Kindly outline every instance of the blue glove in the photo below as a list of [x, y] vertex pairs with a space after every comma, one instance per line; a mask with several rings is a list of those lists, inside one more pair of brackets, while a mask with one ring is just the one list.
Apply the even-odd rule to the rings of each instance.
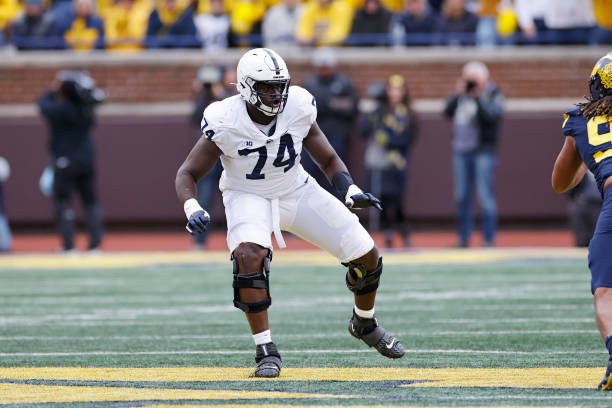
[[372, 206], [376, 208], [380, 211], [382, 211], [382, 205], [380, 200], [376, 197], [370, 193], [365, 192], [358, 194], [349, 197], [353, 203], [349, 207], [348, 203], [349, 208], [356, 209], [363, 209]]
[[210, 216], [206, 211], [202, 209], [195, 212], [190, 216], [186, 226], [186, 230], [192, 235], [202, 233], [206, 231], [207, 227], [210, 222]]
[[348, 208], [355, 209], [363, 209], [372, 206], [382, 211], [382, 205], [380, 200], [376, 197], [370, 193], [364, 192], [358, 187], [353, 184], [348, 189], [345, 199], [345, 203]]

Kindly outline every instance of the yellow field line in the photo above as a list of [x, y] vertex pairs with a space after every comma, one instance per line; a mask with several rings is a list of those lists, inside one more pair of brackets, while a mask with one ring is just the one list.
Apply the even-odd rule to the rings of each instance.
[[97, 402], [108, 401], [172, 400], [219, 400], [281, 398], [293, 399], [316, 398], [353, 398], [350, 396], [342, 396], [327, 394], [257, 391], [227, 390], [196, 390], [174, 389], [146, 388], [113, 387], [79, 386], [58, 386], [19, 384], [0, 384], [0, 404], [31, 403]]
[[[580, 388], [593, 389], [603, 374], [604, 368], [577, 368], [559, 367], [557, 368], [444, 368], [430, 369], [408, 368], [284, 368], [280, 377], [276, 381], [406, 381], [405, 387], [506, 387], [529, 388]], [[261, 381], [249, 376], [253, 371], [249, 368], [211, 367], [140, 368], [93, 368], [71, 367], [0, 367], [0, 380], [50, 380], [152, 382], [176, 382], [199, 381], [221, 382], [234, 381]]]
[[[178, 252], [136, 252], [132, 253], [118, 252], [104, 252], [97, 255], [79, 254], [73, 255], [51, 254], [28, 254], [8, 255], [0, 257], [0, 271], [8, 269], [71, 269], [92, 268], [101, 269], [139, 267], [155, 265], [230, 265], [229, 255], [226, 251], [188, 252]], [[466, 249], [450, 250], [446, 249], [416, 250], [404, 252], [382, 252], [386, 265], [403, 264], [469, 264], [495, 262], [519, 259], [586, 259], [586, 250], [582, 248], [511, 248], [507, 249]], [[277, 250], [274, 254], [274, 263], [281, 265], [339, 265], [339, 261], [322, 251], [287, 251]]]

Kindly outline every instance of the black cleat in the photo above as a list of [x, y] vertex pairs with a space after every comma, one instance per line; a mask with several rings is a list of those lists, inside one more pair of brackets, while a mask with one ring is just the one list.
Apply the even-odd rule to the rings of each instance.
[[370, 319], [358, 317], [353, 311], [353, 316], [350, 321], [348, 329], [351, 335], [367, 344], [368, 346], [373, 347], [383, 356], [394, 359], [403, 357], [405, 350], [401, 343], [394, 337], [387, 333], [385, 329], [379, 326], [375, 318]]
[[253, 377], [271, 378], [279, 377], [282, 365], [281, 357], [277, 350], [276, 345], [272, 342], [256, 346], [256, 368]]
[[612, 389], [612, 355], [608, 361], [608, 365], [604, 376], [597, 389], [600, 391], [611, 391]]

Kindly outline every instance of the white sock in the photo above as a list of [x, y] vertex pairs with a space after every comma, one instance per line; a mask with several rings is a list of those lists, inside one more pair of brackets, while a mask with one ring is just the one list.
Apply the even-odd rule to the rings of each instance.
[[268, 330], [252, 335], [254, 341], [256, 345], [259, 345], [268, 343], [272, 341], [271, 338], [271, 334], [270, 330]]
[[362, 310], [360, 309], [356, 306], [354, 306], [354, 310], [357, 315], [358, 316], [362, 318], [366, 318], [370, 319], [374, 318], [375, 313], [375, 309], [373, 308], [369, 310]]

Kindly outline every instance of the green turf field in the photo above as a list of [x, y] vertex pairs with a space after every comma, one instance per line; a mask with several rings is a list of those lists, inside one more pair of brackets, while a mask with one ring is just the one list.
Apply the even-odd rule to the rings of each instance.
[[381, 324], [401, 339], [408, 351], [403, 359], [391, 362], [349, 336], [347, 329], [353, 298], [344, 285], [344, 269], [327, 256], [314, 252], [277, 252], [272, 266], [272, 335], [283, 357], [284, 369], [279, 380], [257, 380], [249, 377], [254, 363], [254, 348], [243, 314], [232, 306], [231, 266], [225, 253], [105, 254], [97, 257], [25, 256], [0, 257], [0, 406], [76, 407], [227, 406], [340, 405], [363, 406], [611, 406], [612, 395], [593, 390], [603, 374], [607, 356], [594, 322], [585, 251], [572, 249], [423, 251], [385, 254], [385, 267], [376, 310]]

